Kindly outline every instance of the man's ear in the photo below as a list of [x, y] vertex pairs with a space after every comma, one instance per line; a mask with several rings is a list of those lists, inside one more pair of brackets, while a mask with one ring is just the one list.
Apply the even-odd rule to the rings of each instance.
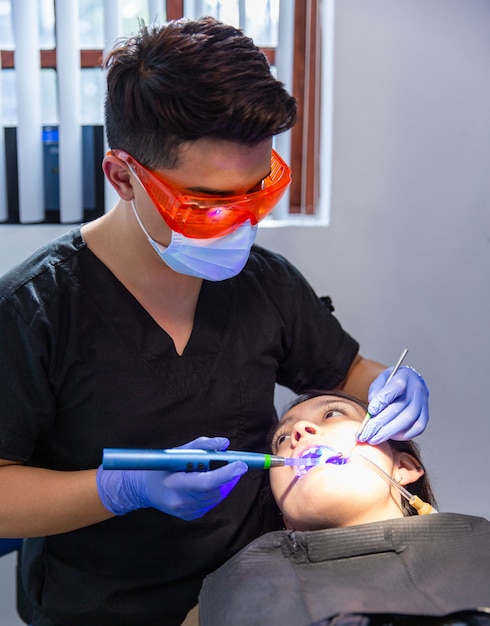
[[126, 164], [113, 155], [107, 154], [102, 163], [102, 168], [106, 177], [121, 198], [126, 201], [131, 201], [134, 197], [134, 193], [132, 185], [130, 172]]
[[406, 452], [398, 452], [394, 459], [395, 463], [394, 473], [396, 482], [402, 485], [407, 485], [415, 482], [426, 472], [416, 457]]

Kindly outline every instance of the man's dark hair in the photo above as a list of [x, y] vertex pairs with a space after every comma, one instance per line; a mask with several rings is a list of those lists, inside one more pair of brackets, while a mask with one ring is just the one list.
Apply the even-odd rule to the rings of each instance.
[[292, 127], [296, 120], [296, 101], [286, 90], [283, 84], [274, 78], [267, 59], [260, 49], [240, 30], [209, 17], [193, 21], [185, 19], [171, 21], [164, 25], [143, 25], [138, 34], [119, 41], [104, 61], [107, 71], [107, 92], [105, 106], [105, 121], [108, 144], [112, 148], [125, 150], [149, 169], [177, 167], [179, 147], [185, 142], [206, 138], [234, 141], [250, 146], [254, 146]]

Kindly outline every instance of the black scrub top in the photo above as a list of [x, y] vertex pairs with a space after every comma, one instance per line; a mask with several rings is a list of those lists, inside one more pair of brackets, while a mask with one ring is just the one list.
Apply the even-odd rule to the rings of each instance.
[[[344, 378], [359, 346], [342, 328], [331, 312], [295, 268], [280, 256], [254, 246], [245, 269], [235, 278], [220, 282], [203, 282], [191, 337], [181, 357], [171, 339], [101, 261], [86, 246], [78, 228], [51, 243], [0, 279], [0, 457], [40, 467], [69, 471], [99, 467], [104, 447], [175, 447], [202, 435], [228, 437], [235, 450], [264, 451], [266, 436], [275, 422], [274, 391], [276, 381], [298, 393], [314, 387], [332, 388]], [[188, 523], [151, 509], [141, 510], [72, 532], [28, 541], [24, 551], [24, 577], [30, 598], [53, 623], [75, 626], [179, 624], [197, 599], [203, 578], [260, 533], [262, 520], [258, 502], [265, 472], [248, 471], [227, 499], [202, 518]]]

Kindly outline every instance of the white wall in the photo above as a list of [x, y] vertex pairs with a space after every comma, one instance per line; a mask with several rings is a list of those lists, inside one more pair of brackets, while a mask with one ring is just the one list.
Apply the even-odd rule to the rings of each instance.
[[[425, 376], [431, 391], [431, 421], [426, 433], [419, 438], [442, 510], [482, 515], [490, 519], [489, 473], [487, 461], [490, 432], [488, 405], [490, 338], [487, 328], [490, 310], [490, 77], [490, 2], [486, 0], [336, 0], [334, 154], [331, 223], [328, 228], [259, 229], [258, 243], [285, 254], [304, 272], [320, 295], [330, 294], [343, 326], [360, 341], [362, 354], [392, 365], [405, 346], [410, 350], [407, 361]], [[0, 226], [0, 272], [67, 227]], [[0, 559], [0, 581], [13, 575], [9, 567], [5, 572]]]
[[490, 346], [490, 114], [490, 4], [489, 0], [336, 0], [333, 179], [331, 222], [328, 228], [259, 229], [258, 243], [284, 254], [304, 272], [320, 295], [331, 295], [341, 324], [360, 342], [362, 354], [392, 365], [405, 346], [411, 350], [406, 360], [424, 375], [431, 391], [431, 420], [427, 432], [419, 438], [442, 510], [490, 516], [488, 449], [490, 422], [488, 406]]

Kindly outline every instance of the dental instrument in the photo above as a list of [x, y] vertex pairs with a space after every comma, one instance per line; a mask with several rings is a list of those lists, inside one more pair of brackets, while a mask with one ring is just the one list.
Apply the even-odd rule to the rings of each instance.
[[363, 455], [359, 454], [353, 457], [362, 461], [373, 470], [389, 484], [397, 489], [403, 497], [405, 497], [411, 506], [416, 509], [418, 515], [438, 513], [438, 511], [428, 503], [423, 501], [419, 496], [411, 494], [409, 491], [399, 484], [387, 473], [375, 463]]
[[296, 475], [298, 478], [303, 476], [313, 467], [322, 464], [327, 464], [342, 465], [349, 462], [349, 458], [329, 447], [324, 445], [320, 445], [309, 449], [299, 457], [295, 459]]
[[[357, 439], [364, 429], [366, 425], [372, 417], [368, 411], [363, 420], [355, 434], [354, 438], [354, 442], [348, 452], [345, 456], [349, 457], [356, 446], [358, 442]], [[390, 374], [384, 384], [383, 387], [387, 385], [392, 379], [400, 367], [408, 352], [408, 349], [404, 349], [401, 354], [398, 360]]]
[[[153, 470], [197, 472], [209, 471], [228, 464], [234, 461], [241, 461], [246, 463], [250, 469], [268, 469], [282, 466], [311, 467], [326, 462], [321, 454], [295, 458], [283, 457], [269, 454], [228, 450], [224, 451], [193, 449], [140, 449], [104, 448], [103, 453], [102, 469]], [[335, 452], [336, 457], [340, 456]]]

